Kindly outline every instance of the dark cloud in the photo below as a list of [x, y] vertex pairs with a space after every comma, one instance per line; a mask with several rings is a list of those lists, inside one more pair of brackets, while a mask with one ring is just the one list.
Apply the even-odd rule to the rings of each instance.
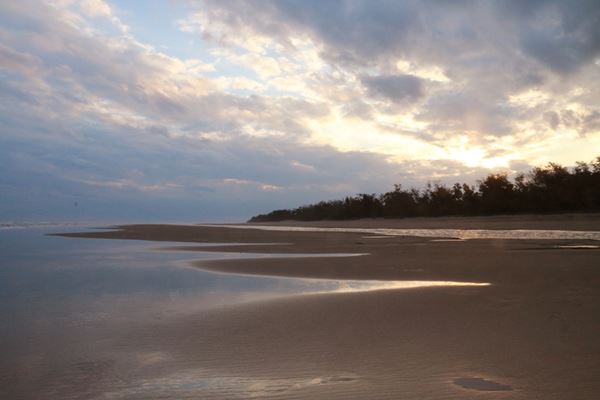
[[600, 130], [600, 112], [599, 110], [595, 110], [590, 113], [584, 117], [583, 122], [584, 126], [582, 130], [583, 134], [590, 132], [596, 132]]
[[549, 112], [544, 113], [544, 118], [546, 122], [547, 122], [551, 129], [555, 130], [558, 126], [560, 122], [560, 118], [558, 114], [557, 113], [553, 111], [549, 111]]
[[561, 124], [566, 128], [576, 130], [581, 136], [591, 133], [600, 131], [600, 109], [595, 109], [585, 113], [577, 113], [569, 108], [558, 113], [554, 112], [556, 119], [551, 120], [556, 123], [557, 128]]
[[255, 3], [240, 1], [231, 1], [225, 2], [214, 0], [202, 1], [209, 20], [221, 21], [234, 28], [249, 27], [255, 31], [274, 38], [286, 44], [292, 43], [290, 38], [300, 32], [304, 32], [319, 38], [327, 46], [323, 50], [323, 57], [330, 59], [335, 59], [362, 64], [373, 57], [379, 57], [392, 49], [401, 50], [403, 46], [419, 28], [418, 9], [409, 1], [400, 2], [387, 0], [363, 1], [333, 0], [329, 1], [303, 0], [263, 1], [258, 9]]
[[519, 23], [513, 25], [518, 32], [523, 51], [554, 71], [563, 74], [572, 73], [582, 65], [593, 61], [600, 53], [600, 3], [596, 0], [577, 0], [573, 1], [551, 0], [508, 0], [495, 3], [505, 14]]
[[291, 37], [301, 32], [309, 34], [324, 45], [323, 56], [332, 60], [367, 65], [391, 58], [412, 56], [428, 61], [444, 58], [459, 58], [465, 54], [490, 50], [490, 45], [501, 58], [506, 52], [505, 45], [519, 46], [524, 55], [536, 59], [553, 70], [564, 73], [571, 71], [579, 65], [588, 62], [600, 52], [600, 3], [596, 0], [577, 0], [568, 2], [560, 0], [509, 0], [493, 2], [405, 1], [376, 0], [372, 1], [350, 0], [291, 0], [263, 1], [258, 9], [253, 2], [207, 0], [202, 3], [209, 19], [218, 20], [234, 28], [245, 27], [285, 43], [291, 43]]
[[397, 103], [402, 103], [406, 101], [415, 101], [420, 99], [424, 94], [424, 86], [421, 79], [411, 75], [390, 75], [368, 76], [361, 77], [361, 81], [367, 88], [370, 94], [376, 97], [382, 97]]

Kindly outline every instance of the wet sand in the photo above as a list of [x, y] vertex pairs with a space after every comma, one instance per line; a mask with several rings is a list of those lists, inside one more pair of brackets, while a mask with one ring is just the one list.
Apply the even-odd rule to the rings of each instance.
[[318, 227], [337, 227], [341, 226], [349, 228], [392, 228], [405, 229], [410, 228], [433, 229], [547, 229], [587, 230], [591, 231], [600, 229], [600, 213], [573, 213], [569, 214], [548, 214], [544, 215], [536, 214], [508, 215], [481, 216], [463, 217], [424, 217], [393, 219], [371, 218], [343, 221], [333, 221], [329, 220], [317, 221], [286, 221], [271, 223], [252, 223], [251, 225], [309, 226]]
[[[220, 272], [317, 278], [401, 280], [435, 280], [492, 283], [486, 287], [445, 287], [304, 295], [230, 306], [172, 320], [123, 339], [123, 346], [135, 346], [142, 353], [162, 355], [163, 362], [147, 366], [147, 391], [114, 393], [115, 397], [138, 398], [160, 397], [150, 384], [201, 385], [204, 398], [217, 398], [396, 399], [445, 399], [468, 398], [512, 399], [588, 399], [600, 397], [600, 249], [563, 249], [556, 246], [591, 245], [589, 240], [472, 240], [452, 242], [413, 237], [372, 238], [362, 233], [319, 232], [283, 232], [195, 226], [135, 225], [108, 232], [90, 232], [71, 236], [189, 242], [188, 250], [295, 254], [300, 253], [369, 253], [361, 256], [341, 258], [281, 258], [226, 260], [195, 263], [197, 267]], [[252, 245], [194, 247], [194, 243], [256, 243]], [[572, 229], [600, 230], [598, 224], [579, 221]], [[518, 222], [504, 222], [501, 229], [522, 229]], [[552, 223], [560, 229], [571, 229], [565, 219]]]

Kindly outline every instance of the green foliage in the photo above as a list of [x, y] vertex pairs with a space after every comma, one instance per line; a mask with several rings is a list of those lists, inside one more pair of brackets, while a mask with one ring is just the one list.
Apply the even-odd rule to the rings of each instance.
[[411, 189], [405, 191], [400, 184], [394, 185], [394, 190], [380, 195], [372, 194], [361, 194], [341, 200], [325, 201], [288, 210], [279, 210], [253, 217], [249, 222], [259, 222], [289, 220], [302, 220], [306, 221], [327, 219], [338, 220], [365, 218], [396, 218], [421, 216], [474, 215], [486, 215], [512, 213], [538, 213], [600, 211], [600, 156], [590, 163], [580, 162], [571, 170], [555, 163], [551, 163], [541, 168], [537, 167], [526, 173], [518, 174], [512, 182], [506, 174], [491, 174], [478, 182], [477, 188], [464, 184], [457, 183], [450, 187], [438, 184], [428, 184], [424, 190]]

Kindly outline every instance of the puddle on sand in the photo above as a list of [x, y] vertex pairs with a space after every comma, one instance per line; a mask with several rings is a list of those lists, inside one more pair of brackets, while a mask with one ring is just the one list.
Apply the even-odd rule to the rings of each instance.
[[462, 377], [454, 380], [453, 383], [461, 388], [479, 391], [510, 391], [514, 390], [511, 386], [486, 379], [478, 377]]
[[416, 237], [454, 239], [458, 238], [463, 239], [526, 239], [549, 240], [577, 240], [581, 239], [588, 240], [596, 240], [600, 241], [600, 231], [578, 231], [556, 230], [522, 230], [524, 229], [510, 230], [474, 229], [400, 229], [378, 228], [333, 228], [311, 227], [270, 226], [266, 225], [233, 225], [211, 224], [200, 224], [200, 226], [206, 226], [232, 228], [239, 229], [253, 229], [269, 231], [314, 232], [340, 232], [359, 233], [367, 235], [371, 235], [370, 238], [374, 238], [377, 236], [409, 236]]
[[322, 290], [310, 291], [307, 293], [339, 293], [362, 292], [382, 290], [419, 288], [432, 287], [476, 286], [489, 286], [491, 283], [464, 282], [446, 281], [387, 281], [365, 280], [342, 280], [336, 281], [318, 280], [314, 280], [313, 284], [316, 289], [321, 284]]
[[559, 249], [600, 249], [600, 246], [596, 245], [556, 245], [558, 246], [554, 246], [554, 248]]
[[366, 236], [362, 236], [362, 238], [369, 239], [389, 239], [393, 237], [389, 235], [368, 235]]

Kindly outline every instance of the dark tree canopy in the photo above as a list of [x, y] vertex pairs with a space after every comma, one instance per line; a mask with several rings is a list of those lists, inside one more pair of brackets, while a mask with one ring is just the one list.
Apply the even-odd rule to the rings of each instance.
[[394, 190], [380, 195], [363, 193], [341, 200], [325, 201], [292, 209], [277, 210], [253, 217], [249, 222], [260, 222], [290, 220], [340, 220], [364, 218], [396, 218], [422, 216], [477, 215], [486, 215], [516, 213], [547, 213], [600, 211], [600, 156], [590, 163], [578, 162], [574, 168], [570, 169], [553, 162], [542, 168], [537, 167], [526, 173], [518, 174], [512, 182], [506, 174], [491, 174], [479, 181], [475, 187], [464, 184], [457, 183], [450, 187], [438, 184], [428, 184], [424, 190], [413, 189], [404, 190], [400, 184], [394, 185]]

